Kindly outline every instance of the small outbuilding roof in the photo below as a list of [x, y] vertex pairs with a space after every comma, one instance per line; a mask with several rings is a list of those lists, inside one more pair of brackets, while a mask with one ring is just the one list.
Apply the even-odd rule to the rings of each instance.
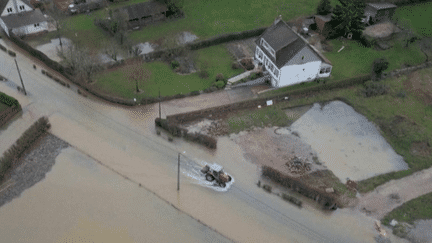
[[368, 3], [366, 4], [378, 10], [385, 9], [394, 8], [398, 7], [396, 5], [389, 3]]
[[169, 9], [165, 5], [158, 2], [152, 1], [148, 2], [145, 2], [127, 6], [123, 8], [123, 9], [127, 11], [129, 18], [129, 20], [138, 19], [155, 14], [165, 12]]
[[47, 19], [38, 8], [37, 10], [25, 12], [21, 14], [12, 14], [7, 16], [1, 17], [1, 18], [7, 27], [9, 29], [18, 28], [20, 27], [29, 25], [39, 23], [46, 21], [47, 21]]

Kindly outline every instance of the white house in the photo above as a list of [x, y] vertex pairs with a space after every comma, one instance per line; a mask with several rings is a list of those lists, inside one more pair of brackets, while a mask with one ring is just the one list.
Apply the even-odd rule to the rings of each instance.
[[34, 9], [27, 0], [0, 0], [0, 25], [9, 36], [10, 31], [19, 36], [34, 34], [48, 30], [48, 24], [47, 19], [42, 13], [39, 9]]
[[256, 41], [255, 59], [262, 64], [271, 76], [271, 82], [273, 87], [279, 87], [291, 85], [307, 81], [311, 81], [315, 79], [329, 77], [331, 72], [332, 67], [331, 62], [327, 59], [312, 46], [302, 37], [292, 30], [280, 17], [274, 21], [273, 25], [268, 28]]

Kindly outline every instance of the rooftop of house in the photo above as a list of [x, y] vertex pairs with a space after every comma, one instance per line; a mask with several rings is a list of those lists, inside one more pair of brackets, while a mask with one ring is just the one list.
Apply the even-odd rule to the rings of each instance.
[[[4, 10], [7, 4], [10, 0], [0, 0], [0, 12], [1, 14]], [[34, 7], [30, 4], [30, 0], [22, 0], [23, 2], [32, 8]]]
[[123, 8], [123, 9], [127, 11], [130, 20], [137, 19], [159, 13], [164, 12], [168, 10], [166, 6], [166, 5], [153, 1], [149, 1], [151, 2], [145, 2], [127, 6]]
[[283, 66], [301, 50], [305, 47], [308, 46], [312, 51], [316, 53], [319, 58], [323, 61], [332, 64], [315, 49], [309, 46], [307, 41], [292, 30], [292, 28], [287, 25], [287, 23], [282, 20], [276, 20], [274, 24], [267, 29], [256, 41], [256, 45], [260, 46], [260, 39], [262, 38], [275, 50], [276, 54], [276, 59], [264, 48], [260, 48], [265, 52], [268, 57], [272, 58], [277, 67], [280, 68]]
[[378, 10], [385, 9], [394, 8], [398, 7], [396, 5], [389, 3], [368, 3], [366, 4]]
[[43, 22], [48, 20], [46, 18], [39, 9], [35, 9], [37, 10], [21, 13], [23, 14], [14, 14], [2, 17], [1, 18], [8, 28], [11, 29], [29, 25]]

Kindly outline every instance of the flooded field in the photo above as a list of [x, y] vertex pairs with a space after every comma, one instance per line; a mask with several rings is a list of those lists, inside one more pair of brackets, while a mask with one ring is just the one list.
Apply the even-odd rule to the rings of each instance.
[[319, 160], [326, 166], [345, 184], [348, 177], [352, 180], [363, 180], [377, 175], [395, 171], [409, 169], [401, 156], [396, 153], [382, 136], [373, 123], [369, 122], [365, 117], [359, 114], [351, 107], [340, 101], [334, 101], [322, 107], [317, 103], [307, 112], [291, 125], [291, 131], [298, 133], [301, 139], [311, 146], [312, 149], [317, 152]]

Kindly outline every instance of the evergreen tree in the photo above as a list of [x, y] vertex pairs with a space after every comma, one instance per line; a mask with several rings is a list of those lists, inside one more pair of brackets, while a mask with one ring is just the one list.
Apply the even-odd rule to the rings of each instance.
[[317, 14], [320, 15], [326, 15], [330, 13], [331, 13], [331, 5], [329, 0], [321, 0], [317, 8]]
[[341, 5], [337, 5], [333, 12], [334, 14], [332, 17], [332, 24], [334, 33], [331, 34], [336, 35], [343, 35], [351, 33], [355, 36], [360, 36], [365, 28], [365, 24], [362, 22], [362, 18], [364, 18], [364, 11], [366, 4], [361, 0], [339, 0]]

